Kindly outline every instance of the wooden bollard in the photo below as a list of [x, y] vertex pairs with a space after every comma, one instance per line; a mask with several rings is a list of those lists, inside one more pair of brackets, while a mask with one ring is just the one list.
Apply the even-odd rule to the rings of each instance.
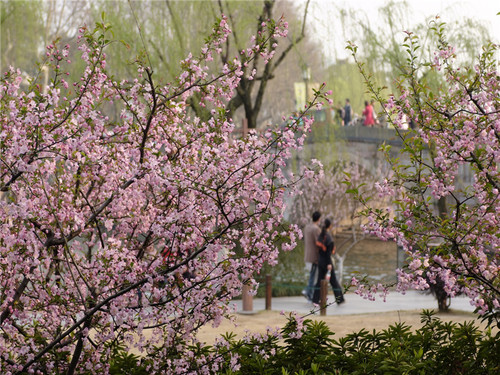
[[272, 286], [271, 275], [266, 275], [266, 290], [265, 309], [267, 310], [271, 310], [272, 308]]
[[250, 285], [243, 285], [242, 292], [242, 309], [244, 313], [249, 313], [253, 312], [253, 297], [250, 293], [251, 287]]
[[242, 133], [243, 137], [246, 137], [248, 134], [248, 119], [246, 118], [245, 117], [242, 121]]
[[320, 315], [325, 317], [326, 313], [326, 304], [327, 300], [328, 284], [328, 280], [324, 279], [320, 281]]

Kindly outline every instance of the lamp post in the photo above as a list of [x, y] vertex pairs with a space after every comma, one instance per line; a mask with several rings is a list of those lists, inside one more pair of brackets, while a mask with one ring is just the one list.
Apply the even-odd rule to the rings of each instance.
[[304, 64], [302, 68], [302, 74], [305, 85], [305, 103], [307, 106], [308, 98], [308, 86], [311, 76], [311, 71], [307, 63], [304, 63]]

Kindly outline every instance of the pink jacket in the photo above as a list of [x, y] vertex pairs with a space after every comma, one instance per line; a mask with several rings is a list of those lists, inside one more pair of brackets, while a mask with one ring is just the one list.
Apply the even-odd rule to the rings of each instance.
[[375, 124], [375, 121], [373, 115], [373, 109], [371, 105], [367, 105], [364, 110], [363, 113], [364, 118], [365, 116], [364, 125], [366, 126], [370, 126]]

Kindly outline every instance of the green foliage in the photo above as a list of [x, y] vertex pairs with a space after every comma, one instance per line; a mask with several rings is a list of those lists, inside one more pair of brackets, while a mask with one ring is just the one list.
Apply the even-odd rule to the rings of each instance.
[[110, 367], [109, 372], [110, 375], [148, 375], [149, 373], [146, 367], [144, 362], [141, 362], [141, 358], [136, 355], [127, 352], [123, 350], [116, 350], [114, 354], [110, 363]]
[[364, 108], [364, 101], [370, 99], [370, 95], [366, 94], [366, 90], [363, 79], [360, 75], [357, 65], [346, 60], [340, 60], [328, 68], [328, 75], [326, 79], [328, 83], [328, 87], [331, 87], [333, 93], [332, 97], [338, 101], [334, 104], [338, 107], [343, 107], [345, 98], [350, 99], [354, 113], [360, 114]]
[[23, 1], [17, 0], [3, 0], [0, 5], [0, 44], [1, 48], [0, 61], [0, 72], [5, 72], [9, 66], [13, 66], [30, 75], [36, 74], [37, 69], [33, 59], [33, 52], [36, 52], [40, 47], [44, 31], [42, 15], [42, 2], [38, 0]]
[[[297, 330], [297, 323], [292, 320], [283, 328], [284, 341], [285, 345], [284, 350], [284, 356], [282, 366], [293, 373], [303, 370], [313, 373], [319, 373], [319, 371], [327, 371], [331, 369], [331, 356], [334, 346], [334, 341], [332, 337], [334, 334], [323, 321], [305, 320], [306, 333], [299, 338], [295, 337], [295, 333]], [[311, 363], [310, 369], [303, 365]]]
[[[214, 347], [197, 345], [192, 347], [193, 355], [193, 369], [197, 368], [195, 363], [197, 355], [203, 352], [221, 355], [224, 360], [219, 374], [236, 375], [245, 374], [290, 375], [403, 374], [412, 375], [443, 374], [491, 375], [500, 373], [500, 332], [493, 333], [491, 329], [481, 331], [472, 321], [463, 323], [445, 322], [434, 316], [433, 312], [424, 310], [421, 316], [422, 328], [414, 330], [404, 323], [396, 323], [383, 330], [369, 332], [364, 329], [334, 340], [334, 334], [323, 321], [305, 320], [302, 326], [292, 317], [281, 331], [281, 337], [270, 335], [263, 338], [259, 335], [237, 340], [235, 335], [229, 332], [222, 337], [229, 343], [217, 352]], [[148, 374], [148, 364], [154, 360], [154, 356], [143, 358], [126, 352], [125, 348], [118, 345], [111, 350], [110, 367], [109, 374], [139, 375]], [[239, 356], [240, 366], [237, 371], [232, 371], [229, 366], [232, 356]], [[173, 349], [172, 354], [173, 358], [177, 355]]]
[[242, 356], [241, 368], [237, 371], [228, 374], [301, 374], [305, 375], [314, 374], [461, 374], [483, 375], [496, 374], [500, 371], [500, 333], [493, 334], [489, 329], [483, 332], [471, 322], [461, 323], [446, 323], [433, 316], [433, 312], [423, 311], [422, 316], [423, 327], [414, 331], [405, 323], [397, 323], [384, 330], [369, 332], [365, 329], [336, 340], [332, 338], [333, 334], [323, 321], [306, 320], [300, 337], [296, 337], [297, 323], [293, 318], [282, 330], [283, 338], [281, 345], [273, 338], [260, 343], [256, 340], [244, 341], [231, 341], [230, 352]]
[[[299, 267], [297, 264], [296, 268], [300, 268], [300, 274], [290, 275], [297, 277], [297, 275], [302, 276], [302, 282], [296, 282], [287, 280], [276, 282], [275, 280], [272, 284], [272, 297], [280, 297], [299, 296], [304, 288], [306, 280], [307, 281], [305, 273], [303, 271], [304, 267]], [[258, 298], [264, 298], [266, 293], [265, 284], [265, 280], [262, 280], [256, 296]]]

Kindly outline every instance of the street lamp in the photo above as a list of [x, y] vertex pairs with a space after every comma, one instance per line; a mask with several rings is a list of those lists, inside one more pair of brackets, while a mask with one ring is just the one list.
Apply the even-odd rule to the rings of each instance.
[[308, 96], [308, 86], [311, 76], [311, 69], [305, 62], [302, 68], [302, 74], [305, 85], [305, 103], [307, 106]]

